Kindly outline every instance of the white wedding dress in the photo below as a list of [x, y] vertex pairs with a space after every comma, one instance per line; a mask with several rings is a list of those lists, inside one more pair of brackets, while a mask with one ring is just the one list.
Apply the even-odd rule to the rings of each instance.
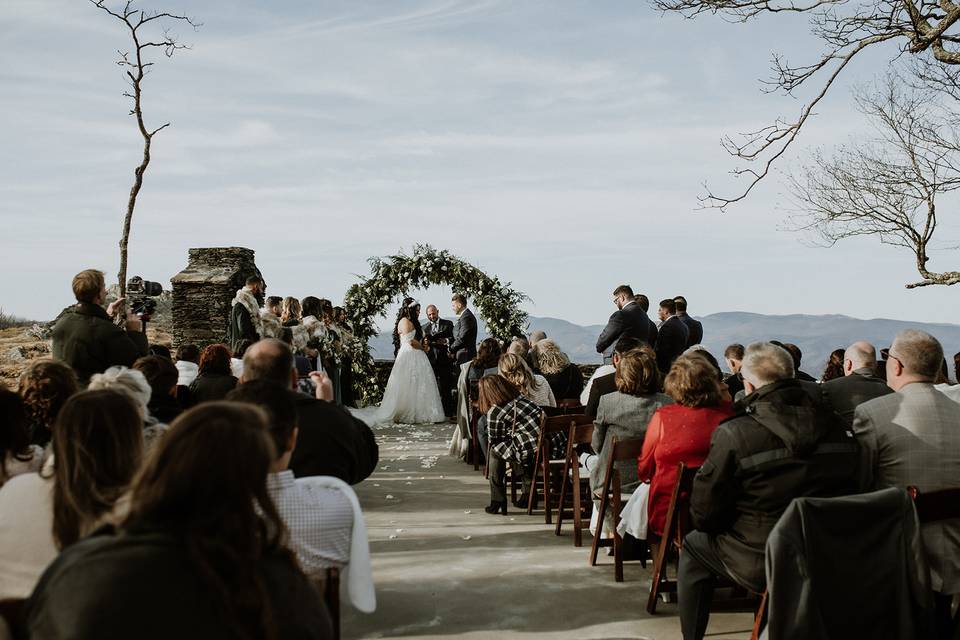
[[415, 331], [400, 335], [401, 345], [396, 357], [381, 403], [378, 407], [372, 407], [351, 411], [359, 418], [369, 425], [388, 423], [418, 424], [444, 422], [446, 418], [433, 369], [425, 352], [410, 345], [415, 336]]

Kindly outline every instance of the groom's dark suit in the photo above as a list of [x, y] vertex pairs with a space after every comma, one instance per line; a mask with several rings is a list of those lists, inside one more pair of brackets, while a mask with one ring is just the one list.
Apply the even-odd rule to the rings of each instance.
[[[439, 318], [436, 324], [429, 322], [423, 325], [424, 336], [430, 340], [430, 348], [428, 354], [435, 373], [438, 379], [438, 387], [445, 411], [445, 415], [450, 416], [455, 414], [454, 403], [452, 397], [453, 381], [454, 377], [453, 364], [449, 356], [448, 347], [454, 336], [454, 325], [452, 321]], [[436, 340], [446, 339], [448, 344], [438, 344]]]
[[465, 308], [460, 314], [456, 323], [453, 334], [453, 341], [450, 347], [450, 351], [455, 354], [456, 365], [460, 365], [471, 360], [476, 357], [476, 345], [478, 333], [477, 321], [474, 315], [469, 309]]
[[644, 341], [648, 340], [651, 334], [650, 327], [650, 321], [643, 309], [636, 302], [630, 302], [611, 315], [606, 326], [599, 337], [596, 346], [597, 352], [603, 355], [604, 363], [611, 364], [614, 346], [619, 338], [626, 335], [632, 336]]

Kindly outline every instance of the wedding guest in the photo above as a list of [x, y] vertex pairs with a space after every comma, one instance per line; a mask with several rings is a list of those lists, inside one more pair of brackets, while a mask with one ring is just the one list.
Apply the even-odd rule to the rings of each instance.
[[60, 410], [67, 400], [80, 390], [76, 374], [72, 368], [65, 364], [51, 359], [40, 359], [30, 364], [20, 377], [18, 391], [24, 403], [31, 443], [44, 448], [50, 442], [52, 435], [52, 427]]
[[515, 473], [522, 468], [523, 486], [523, 503], [529, 494], [532, 475], [530, 466], [536, 451], [542, 410], [533, 402], [521, 395], [520, 389], [500, 375], [488, 375], [481, 378], [479, 386], [479, 410], [485, 414], [489, 428], [490, 441], [488, 470], [491, 500], [485, 511], [490, 514], [507, 513], [507, 505], [505, 479], [506, 465], [511, 464]]
[[139, 357], [147, 355], [149, 347], [141, 318], [131, 312], [126, 313], [123, 329], [113, 322], [113, 317], [121, 313], [123, 303], [120, 299], [108, 305], [105, 311], [102, 305], [106, 302], [107, 294], [103, 272], [90, 269], [79, 273], [73, 278], [72, 289], [78, 304], [57, 321], [51, 332], [53, 358], [65, 363], [74, 369], [81, 384], [85, 384], [93, 374], [102, 372], [114, 365], [130, 366]]
[[342, 376], [343, 364], [341, 360], [342, 342], [339, 330], [334, 317], [333, 306], [330, 300], [323, 298], [319, 300], [319, 318], [326, 329], [328, 339], [321, 350], [320, 359], [323, 369], [328, 375], [332, 383], [334, 391], [334, 403], [343, 406], [343, 381]]
[[513, 337], [506, 352], [520, 356], [530, 363], [528, 357], [531, 351], [530, 344], [526, 337]]
[[548, 339], [539, 342], [531, 353], [535, 365], [534, 370], [539, 372], [546, 379], [556, 399], [565, 399], [578, 398], [584, 386], [583, 374], [577, 366], [571, 363], [568, 357], [554, 341]]
[[[672, 402], [670, 397], [660, 392], [660, 377], [656, 362], [656, 354], [646, 345], [628, 351], [620, 357], [615, 376], [617, 390], [601, 397], [594, 424], [592, 447], [597, 456], [587, 465], [590, 470], [590, 486], [594, 496], [602, 491], [612, 447], [609, 443], [615, 435], [619, 440], [632, 439], [643, 439], [652, 416], [657, 409]], [[616, 463], [621, 479], [621, 491], [631, 494], [638, 484], [637, 465], [628, 461]]]
[[301, 305], [298, 299], [289, 296], [282, 299], [280, 319], [283, 327], [291, 327], [300, 324], [301, 320]]
[[724, 377], [723, 381], [726, 385], [732, 398], [736, 397], [737, 393], [744, 390], [742, 377], [740, 373], [741, 364], [743, 359], [745, 350], [743, 345], [738, 343], [734, 343], [727, 346], [724, 352], [724, 358], [730, 373]]
[[340, 382], [341, 404], [347, 407], [356, 407], [356, 398], [354, 393], [353, 358], [349, 347], [353, 344], [355, 339], [352, 327], [344, 308], [340, 307], [334, 307], [335, 329], [339, 336], [341, 348], [340, 359]]
[[196, 379], [198, 372], [200, 350], [198, 346], [194, 344], [184, 344], [177, 348], [175, 358], [176, 360], [175, 365], [179, 373], [177, 382], [178, 392], [178, 399], [180, 389], [188, 387]]
[[674, 300], [676, 307], [676, 315], [684, 324], [688, 330], [687, 348], [702, 343], [703, 333], [702, 323], [696, 320], [687, 314], [688, 303], [684, 296], [675, 296]]
[[635, 301], [633, 291], [629, 285], [620, 285], [613, 291], [613, 300], [618, 310], [611, 315], [604, 329], [598, 338], [595, 350], [602, 355], [606, 365], [612, 363], [612, 353], [617, 340], [622, 336], [627, 335], [646, 340], [649, 334], [649, 319], [646, 314]]
[[275, 453], [263, 411], [250, 405], [218, 402], [198, 406], [177, 419], [167, 439], [148, 460], [132, 491], [130, 510], [117, 535], [97, 535], [66, 550], [45, 573], [31, 599], [28, 622], [32, 638], [60, 638], [66, 629], [75, 638], [135, 637], [144, 640], [179, 637], [208, 638], [274, 638], [331, 639], [331, 621], [318, 593], [301, 571], [292, 552], [282, 544], [287, 531], [267, 490], [267, 478]]
[[0, 488], [9, 479], [20, 474], [39, 471], [43, 455], [43, 449], [36, 445], [30, 444], [30, 436], [23, 402], [18, 394], [0, 387]]
[[536, 345], [538, 342], [547, 338], [547, 334], [541, 330], [534, 330], [530, 335], [528, 340], [528, 344], [530, 348]]
[[826, 382], [821, 386], [823, 399], [843, 420], [848, 427], [853, 424], [855, 410], [860, 404], [878, 397], [894, 393], [885, 380], [875, 375], [876, 355], [875, 347], [868, 342], [859, 341], [850, 345], [843, 353], [843, 376]]
[[795, 344], [789, 343], [785, 343], [774, 340], [771, 343], [786, 349], [793, 359], [794, 365], [795, 377], [799, 380], [809, 382], [814, 382], [817, 380], [807, 373], [800, 370], [800, 367], [802, 359], [802, 350]]
[[167, 424], [171, 423], [183, 410], [176, 398], [178, 371], [172, 362], [158, 356], [148, 356], [138, 359], [134, 364], [133, 369], [140, 371], [146, 379], [151, 389], [150, 399], [147, 405], [148, 413], [159, 422]]
[[237, 296], [232, 302], [230, 317], [227, 333], [229, 347], [235, 349], [241, 340], [245, 339], [255, 342], [260, 339], [253, 317], [254, 313], [259, 313], [259, 308], [266, 290], [266, 286], [261, 277], [255, 275], [247, 278], [244, 287], [237, 292]]
[[476, 355], [470, 365], [467, 375], [468, 384], [472, 385], [476, 385], [483, 376], [497, 374], [499, 360], [502, 353], [500, 342], [493, 338], [487, 338], [479, 344]]
[[128, 396], [134, 403], [141, 417], [143, 428], [142, 432], [145, 450], [151, 451], [157, 442], [166, 432], [168, 427], [151, 415], [148, 408], [152, 395], [152, 390], [148, 381], [141, 371], [124, 367], [112, 367], [102, 374], [97, 374], [92, 377], [88, 389], [93, 390], [109, 389], [120, 392]]
[[280, 319], [282, 313], [283, 298], [280, 296], [268, 296], [265, 300], [265, 311]]
[[534, 373], [521, 357], [511, 354], [505, 354], [499, 357], [498, 366], [498, 373], [518, 388], [523, 396], [542, 407], [556, 407], [557, 403], [549, 384], [543, 376]]
[[615, 372], [623, 355], [632, 350], [645, 345], [644, 341], [639, 338], [627, 335], [620, 338], [616, 343], [613, 355], [613, 364], [598, 368], [589, 384], [590, 388], [584, 411], [587, 416], [596, 417], [600, 401], [604, 395], [615, 392], [617, 389]]
[[664, 382], [665, 392], [675, 403], [657, 409], [647, 427], [637, 470], [639, 481], [650, 483], [648, 506], [648, 531], [654, 535], [647, 540], [661, 538], [666, 522], [666, 514], [677, 477], [677, 466], [681, 461], [689, 468], [699, 468], [709, 452], [711, 436], [720, 423], [733, 415], [733, 407], [726, 389], [716, 376], [714, 368], [702, 357], [696, 354], [679, 356], [674, 362]]
[[88, 390], [77, 393], [66, 402], [57, 418], [53, 441], [53, 455], [42, 472], [22, 474], [10, 479], [0, 490], [0, 598], [25, 598], [30, 594], [44, 570], [58, 553], [105, 524], [117, 521], [125, 512], [128, 503], [122, 498], [140, 465], [143, 450], [142, 417], [128, 395], [112, 390]]
[[655, 347], [658, 366], [661, 372], [668, 372], [674, 359], [685, 351], [689, 338], [689, 329], [676, 315], [676, 303], [671, 299], [664, 299], [659, 303], [658, 315], [661, 321], [658, 330], [657, 343]]
[[189, 387], [191, 399], [193, 406], [205, 402], [221, 400], [237, 385], [237, 379], [232, 373], [230, 365], [231, 355], [230, 349], [224, 344], [213, 344], [205, 347], [201, 355], [197, 378]]
[[820, 382], [825, 382], [845, 376], [844, 370], [845, 349], [835, 349], [830, 355]]

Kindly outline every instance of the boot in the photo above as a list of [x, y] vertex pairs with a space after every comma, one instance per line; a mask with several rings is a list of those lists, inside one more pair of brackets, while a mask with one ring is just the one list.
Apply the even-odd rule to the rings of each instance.
[[485, 512], [489, 514], [496, 514], [500, 511], [503, 515], [507, 515], [507, 502], [505, 501], [500, 502], [492, 501], [489, 506], [484, 508]]

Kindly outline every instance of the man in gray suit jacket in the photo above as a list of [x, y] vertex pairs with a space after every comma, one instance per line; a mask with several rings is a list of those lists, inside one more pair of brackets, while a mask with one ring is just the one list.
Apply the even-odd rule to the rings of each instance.
[[823, 398], [844, 421], [847, 426], [851, 426], [854, 418], [854, 411], [858, 405], [875, 398], [893, 393], [893, 391], [882, 378], [875, 375], [876, 353], [873, 345], [863, 340], [850, 345], [844, 352], [844, 376], [830, 380], [820, 385]]
[[[960, 406], [935, 389], [933, 383], [942, 362], [942, 348], [936, 338], [922, 331], [905, 330], [898, 333], [890, 349], [886, 365], [887, 383], [896, 393], [873, 399], [856, 407], [853, 428], [859, 440], [866, 467], [873, 470], [877, 487], [915, 485], [922, 493], [960, 487]], [[931, 571], [931, 580], [934, 591], [943, 596], [960, 593], [960, 519], [923, 524], [922, 533]]]

